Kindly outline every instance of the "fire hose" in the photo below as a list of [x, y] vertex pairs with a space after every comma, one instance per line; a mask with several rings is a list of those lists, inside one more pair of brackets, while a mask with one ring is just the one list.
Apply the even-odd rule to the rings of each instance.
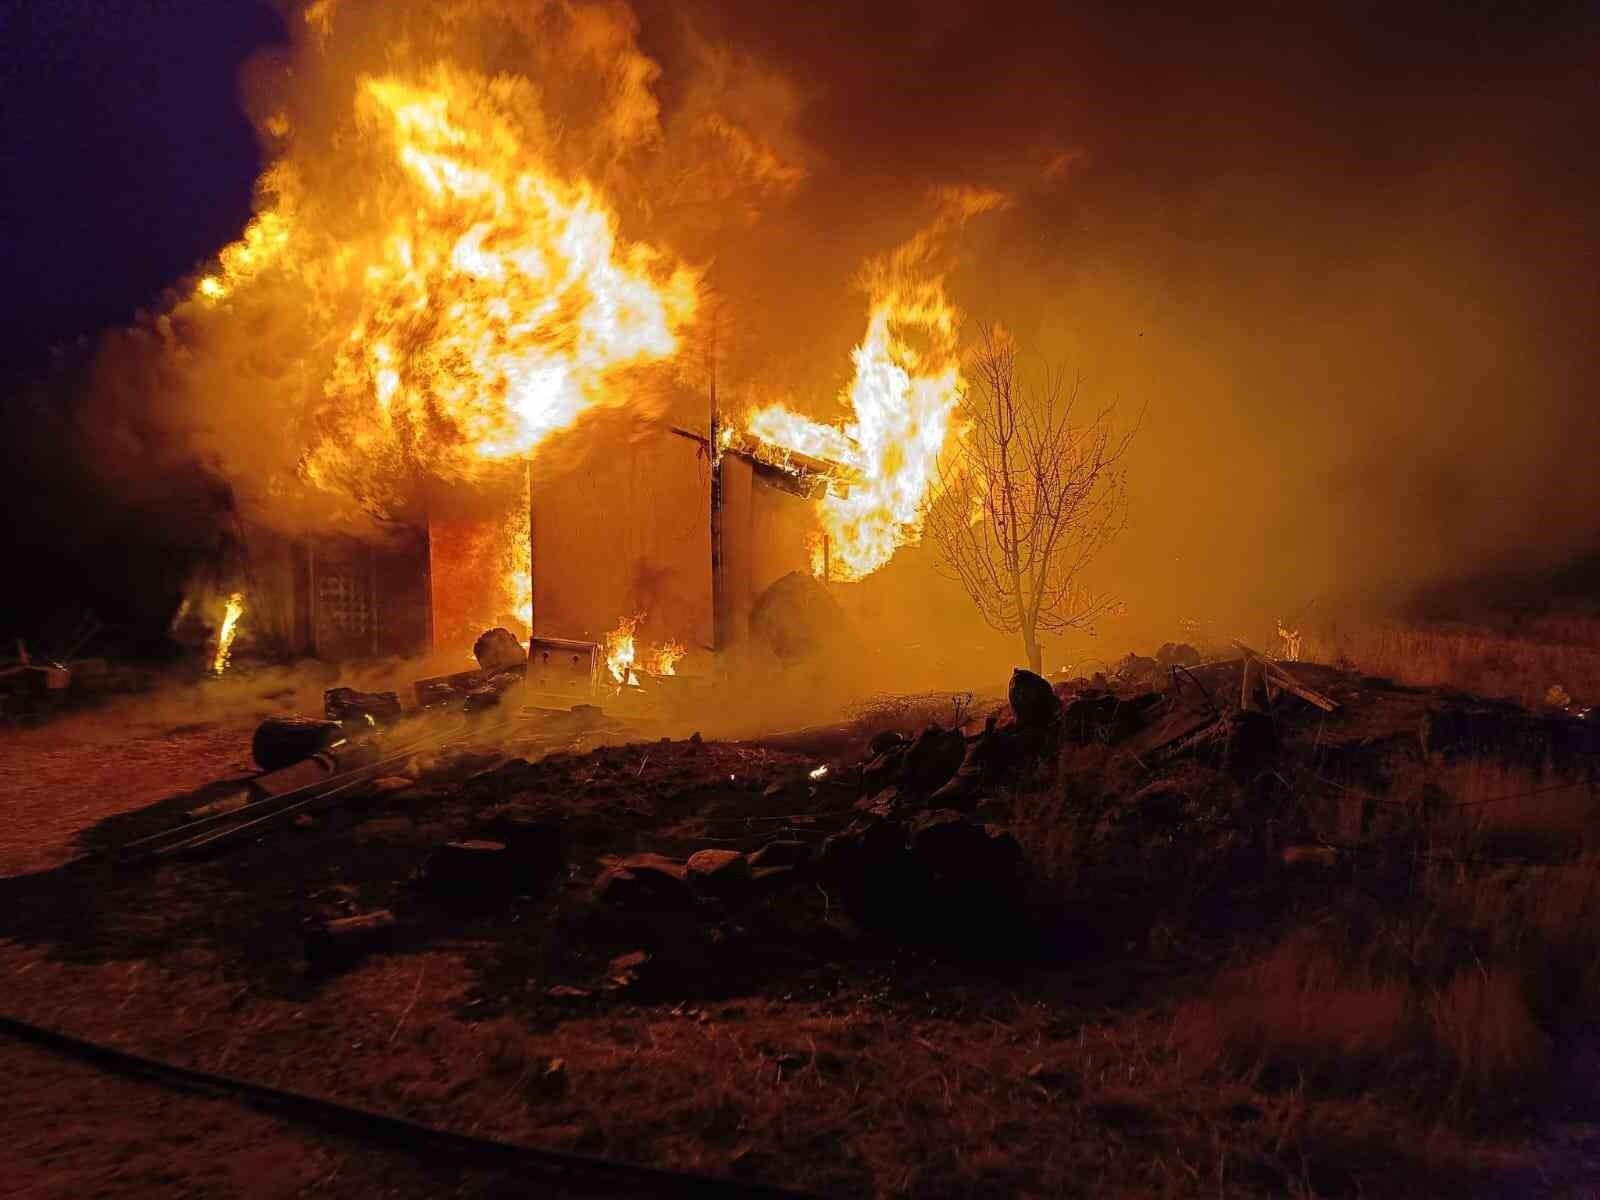
[[75, 1059], [107, 1072], [183, 1092], [239, 1102], [280, 1117], [360, 1141], [392, 1147], [417, 1157], [488, 1169], [537, 1172], [544, 1181], [571, 1194], [622, 1196], [683, 1197], [716, 1196], [803, 1197], [806, 1193], [748, 1181], [691, 1173], [548, 1149], [451, 1130], [309, 1094], [290, 1091], [234, 1077], [181, 1066], [90, 1041], [14, 1018], [0, 1016], [0, 1034], [63, 1057]]

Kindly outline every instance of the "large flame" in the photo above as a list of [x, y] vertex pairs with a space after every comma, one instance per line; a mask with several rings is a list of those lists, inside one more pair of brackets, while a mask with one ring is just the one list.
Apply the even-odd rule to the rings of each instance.
[[243, 592], [233, 592], [226, 601], [223, 618], [219, 631], [217, 647], [212, 664], [212, 672], [217, 675], [221, 675], [228, 665], [232, 646], [237, 635], [239, 622], [245, 609]]
[[607, 668], [614, 682], [620, 685], [627, 685], [635, 682], [633, 668], [636, 657], [635, 632], [643, 614], [623, 618], [617, 627], [605, 635], [603, 646]]
[[897, 549], [920, 538], [924, 504], [937, 473], [937, 464], [951, 435], [962, 384], [959, 363], [959, 311], [948, 298], [942, 276], [931, 272], [929, 260], [944, 234], [970, 217], [1005, 203], [997, 193], [961, 191], [946, 194], [937, 220], [889, 257], [870, 263], [864, 277], [871, 299], [866, 335], [853, 352], [854, 376], [842, 399], [851, 415], [839, 425], [824, 424], [777, 404], [750, 413], [745, 420], [746, 430], [760, 441], [846, 466], [858, 477], [845, 486], [832, 486], [818, 502], [818, 516], [827, 544], [816, 538], [811, 554], [814, 574], [855, 581], [886, 565]]
[[393, 506], [399, 485], [386, 479], [419, 468], [449, 481], [477, 478], [485, 462], [524, 457], [591, 407], [626, 403], [625, 370], [671, 357], [697, 306], [698, 276], [647, 244], [623, 240], [613, 210], [592, 181], [555, 170], [528, 129], [528, 80], [492, 78], [442, 62], [417, 75], [361, 75], [354, 100], [352, 173], [363, 174], [360, 220], [341, 229], [288, 161], [269, 171], [261, 186], [271, 201], [195, 287], [199, 303], [228, 306], [266, 278], [329, 320], [330, 345], [300, 469], [306, 480], [381, 508]]
[[605, 635], [603, 647], [607, 669], [614, 683], [623, 686], [638, 686], [640, 669], [651, 675], [670, 676], [676, 675], [676, 666], [687, 654], [686, 647], [674, 638], [658, 645], [641, 649], [637, 643], [636, 633], [645, 613], [622, 618], [617, 627]]

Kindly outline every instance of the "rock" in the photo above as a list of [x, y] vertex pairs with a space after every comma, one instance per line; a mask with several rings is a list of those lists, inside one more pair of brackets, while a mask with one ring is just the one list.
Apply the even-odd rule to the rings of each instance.
[[515, 862], [525, 884], [535, 886], [545, 883], [562, 871], [566, 864], [569, 850], [566, 830], [560, 821], [554, 818], [516, 816], [507, 814], [497, 818], [490, 826], [491, 836], [505, 845], [508, 853]]
[[861, 768], [861, 784], [864, 792], [870, 794], [881, 790], [895, 783], [900, 779], [906, 756], [906, 750], [903, 746], [897, 745], [875, 757]]
[[1130, 653], [1115, 664], [1112, 674], [1123, 683], [1146, 686], [1159, 682], [1165, 674], [1165, 669], [1156, 659]]
[[1199, 666], [1201, 659], [1200, 653], [1195, 647], [1187, 643], [1177, 643], [1167, 642], [1156, 651], [1155, 660], [1160, 666], [1169, 668], [1174, 666], [1185, 667]]
[[425, 862], [422, 873], [422, 882], [427, 891], [439, 901], [456, 906], [471, 908], [502, 903], [517, 890], [520, 881], [516, 861], [503, 842], [475, 839], [445, 843], [435, 849]]
[[902, 796], [899, 787], [888, 787], [870, 795], [864, 796], [857, 800], [853, 807], [858, 811], [880, 818], [888, 819], [894, 816], [902, 805]]
[[1292, 845], [1284, 848], [1281, 857], [1283, 865], [1290, 870], [1307, 874], [1325, 873], [1334, 869], [1340, 865], [1341, 855], [1337, 848], [1323, 845]]
[[1174, 782], [1166, 780], [1158, 780], [1135, 792], [1127, 801], [1127, 813], [1145, 826], [1161, 826], [1177, 824], [1182, 818], [1188, 797], [1184, 790]]
[[769, 866], [753, 868], [751, 872], [751, 883], [764, 890], [772, 890], [802, 877], [798, 866]]
[[957, 730], [946, 730], [931, 724], [922, 731], [906, 750], [901, 775], [904, 786], [914, 794], [925, 795], [941, 787], [952, 778], [964, 762], [967, 748], [963, 735]]
[[848, 640], [849, 618], [825, 586], [808, 573], [796, 571], [781, 577], [755, 598], [750, 617], [750, 631], [755, 638], [767, 645], [778, 658], [791, 661], [815, 656], [829, 646]]
[[812, 847], [806, 843], [791, 839], [780, 839], [769, 842], [749, 856], [749, 864], [752, 869], [758, 869], [777, 867], [790, 867], [808, 864], [812, 860], [813, 854]]
[[322, 973], [349, 965], [364, 954], [387, 947], [392, 944], [398, 923], [392, 911], [381, 909], [362, 914], [322, 921], [307, 921], [302, 929], [308, 971]]
[[526, 667], [527, 656], [518, 639], [508, 630], [501, 626], [486, 631], [478, 637], [473, 646], [473, 653], [482, 669], [495, 672], [517, 667]]
[[874, 757], [885, 753], [892, 749], [902, 746], [906, 743], [906, 738], [901, 732], [894, 730], [883, 730], [873, 736], [869, 743], [870, 755]]
[[751, 864], [743, 853], [727, 849], [705, 849], [691, 855], [686, 864], [686, 875], [689, 880], [713, 888], [735, 886], [748, 880], [750, 876]]
[[955, 775], [929, 797], [928, 804], [933, 808], [954, 809], [970, 813], [979, 801], [984, 772], [979, 766], [963, 765]]
[[1040, 676], [1028, 670], [1017, 668], [1013, 672], [1008, 689], [1008, 700], [1020, 728], [1028, 732], [1042, 731], [1053, 725], [1059, 713], [1060, 701], [1048, 682]]
[[596, 881], [595, 889], [597, 898], [602, 902], [622, 910], [642, 913], [684, 911], [693, 907], [694, 897], [687, 882], [687, 871], [683, 865], [657, 855], [636, 855], [617, 866], [603, 871]]
[[270, 717], [258, 726], [252, 738], [252, 758], [267, 772], [281, 770], [325, 750], [344, 734], [336, 721], [300, 716]]
[[1016, 884], [1023, 859], [1020, 847], [1009, 832], [978, 825], [952, 810], [936, 810], [918, 815], [910, 825], [910, 853], [939, 882], [963, 885], [977, 884], [999, 892], [1010, 891]]
[[325, 715], [328, 719], [342, 723], [353, 722], [375, 727], [391, 725], [403, 715], [399, 698], [396, 692], [363, 692], [347, 687], [337, 687], [324, 692]]

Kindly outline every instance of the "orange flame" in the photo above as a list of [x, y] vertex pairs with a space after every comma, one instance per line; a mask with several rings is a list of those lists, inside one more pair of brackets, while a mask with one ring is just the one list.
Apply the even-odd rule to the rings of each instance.
[[686, 656], [687, 651], [684, 645], [674, 640], [665, 643], [655, 648], [651, 653], [647, 667], [650, 672], [657, 675], [668, 676], [676, 675], [675, 665]]
[[244, 597], [243, 592], [233, 592], [226, 602], [223, 619], [220, 627], [217, 647], [212, 664], [212, 674], [221, 675], [228, 665], [232, 646], [237, 635], [239, 622], [245, 610]]
[[[867, 333], [853, 353], [854, 377], [842, 399], [852, 415], [840, 425], [827, 425], [776, 404], [748, 414], [746, 430], [759, 440], [849, 467], [860, 477], [846, 487], [834, 486], [818, 501], [818, 519], [829, 541], [827, 572], [842, 580], [858, 580], [884, 566], [899, 547], [919, 540], [925, 503], [948, 439], [963, 383], [959, 368], [959, 311], [946, 295], [943, 277], [930, 270], [930, 259], [945, 234], [968, 218], [1005, 204], [1004, 196], [988, 192], [957, 191], [946, 194], [935, 222], [891, 255], [868, 265], [864, 280], [871, 296]], [[812, 570], [820, 577], [824, 572], [824, 551], [819, 537], [812, 548]]]
[[551, 166], [538, 142], [549, 132], [529, 123], [529, 86], [441, 63], [418, 77], [362, 76], [357, 85], [350, 171], [361, 177], [360, 223], [353, 230], [311, 192], [296, 164], [288, 160], [268, 170], [260, 189], [272, 202], [194, 286], [197, 304], [237, 304], [258, 280], [288, 287], [308, 312], [325, 315], [329, 333], [301, 475], [321, 488], [345, 492], [380, 510], [396, 506], [395, 481], [417, 467], [447, 481], [477, 479], [487, 461], [525, 457], [592, 407], [627, 403], [622, 372], [672, 357], [697, 308], [699, 276], [648, 244], [623, 241], [612, 209], [588, 178], [565, 176]]
[[642, 619], [641, 615], [622, 618], [617, 628], [606, 634], [604, 640], [604, 648], [607, 668], [614, 682], [624, 686], [638, 682], [633, 669], [636, 657], [635, 630]]

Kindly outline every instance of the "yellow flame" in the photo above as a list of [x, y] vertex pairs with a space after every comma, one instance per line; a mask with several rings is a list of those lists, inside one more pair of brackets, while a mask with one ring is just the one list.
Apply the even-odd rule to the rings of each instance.
[[642, 614], [622, 618], [617, 627], [605, 635], [603, 646], [608, 670], [614, 682], [622, 686], [637, 682], [633, 670], [636, 656], [635, 631], [642, 618]]
[[274, 165], [259, 184], [268, 204], [193, 288], [197, 302], [222, 305], [265, 277], [323, 323], [327, 335], [315, 364], [301, 473], [309, 482], [385, 510], [399, 507], [395, 487], [416, 468], [453, 482], [480, 478], [489, 461], [525, 457], [592, 407], [629, 403], [621, 373], [672, 357], [697, 308], [699, 276], [648, 244], [623, 240], [614, 211], [589, 179], [557, 171], [545, 152], [560, 140], [529, 116], [538, 96], [527, 79], [490, 77], [445, 62], [416, 75], [362, 76], [356, 90], [349, 166], [360, 219], [333, 211], [294, 161]]
[[244, 597], [243, 592], [233, 592], [226, 602], [223, 619], [220, 627], [216, 652], [212, 664], [212, 672], [217, 675], [222, 674], [228, 665], [232, 645], [237, 635], [239, 622], [245, 610]]
[[672, 640], [655, 647], [651, 653], [648, 661], [647, 670], [656, 675], [671, 676], [676, 674], [675, 665], [687, 655], [686, 647], [679, 642]]
[[846, 487], [834, 486], [819, 499], [818, 518], [829, 542], [826, 555], [819, 537], [812, 547], [812, 571], [840, 579], [858, 580], [886, 565], [897, 549], [920, 538], [924, 503], [937, 475], [938, 462], [954, 429], [954, 416], [963, 384], [959, 366], [959, 311], [946, 295], [942, 276], [931, 272], [928, 261], [942, 237], [969, 217], [1004, 205], [1005, 198], [996, 193], [963, 191], [946, 194], [937, 220], [899, 250], [869, 265], [864, 277], [871, 299], [866, 335], [853, 352], [854, 377], [842, 399], [851, 416], [840, 425], [829, 425], [798, 414], [777, 403], [747, 416], [746, 431], [765, 442], [849, 467], [858, 477]]

